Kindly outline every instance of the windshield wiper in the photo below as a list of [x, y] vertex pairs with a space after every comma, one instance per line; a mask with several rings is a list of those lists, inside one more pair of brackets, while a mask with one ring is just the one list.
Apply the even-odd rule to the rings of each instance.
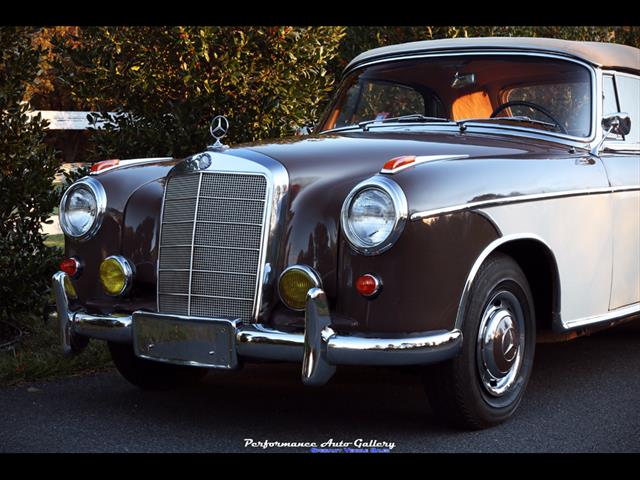
[[369, 125], [376, 123], [396, 123], [405, 122], [420, 123], [443, 122], [451, 122], [451, 120], [446, 118], [425, 116], [421, 114], [410, 114], [390, 118], [369, 120], [358, 123], [358, 126], [364, 130], [362, 131], [367, 131]]
[[462, 132], [466, 129], [466, 123], [473, 122], [489, 122], [510, 121], [514, 121], [539, 125], [549, 128], [554, 129], [559, 128], [555, 123], [551, 123], [538, 120], [525, 116], [501, 116], [503, 117], [483, 118], [475, 118], [456, 121]]

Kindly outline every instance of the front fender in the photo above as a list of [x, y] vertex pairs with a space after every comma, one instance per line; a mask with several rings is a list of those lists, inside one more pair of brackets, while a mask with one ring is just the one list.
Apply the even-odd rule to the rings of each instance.
[[[458, 307], [469, 273], [478, 257], [489, 244], [501, 236], [492, 222], [482, 215], [474, 212], [460, 212], [454, 214], [407, 222], [404, 230], [398, 241], [390, 250], [375, 256], [363, 256], [352, 250], [343, 238], [340, 242], [339, 269], [338, 281], [339, 291], [336, 308], [336, 313], [353, 319], [355, 329], [363, 331], [398, 333], [441, 329], [450, 330], [454, 328]], [[373, 299], [368, 299], [358, 294], [354, 287], [355, 279], [366, 273], [376, 274], [382, 281], [383, 286], [379, 295]]]

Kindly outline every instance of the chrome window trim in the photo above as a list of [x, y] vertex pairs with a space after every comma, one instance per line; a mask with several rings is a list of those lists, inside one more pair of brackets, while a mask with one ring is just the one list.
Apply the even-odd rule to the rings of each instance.
[[[104, 188], [100, 182], [90, 176], [85, 176], [72, 184], [64, 193], [59, 204], [59, 222], [62, 230], [65, 235], [75, 240], [84, 241], [93, 237], [97, 232], [102, 224], [107, 205], [107, 197]], [[93, 195], [96, 201], [96, 215], [90, 228], [83, 235], [74, 235], [70, 233], [67, 221], [65, 215], [65, 205], [68, 197], [74, 190], [81, 186], [86, 187]]]
[[132, 284], [133, 274], [133, 269], [130, 262], [125, 258], [119, 255], [113, 255], [104, 259], [103, 262], [110, 260], [115, 260], [119, 264], [123, 271], [125, 275], [125, 284], [121, 290], [118, 293], [114, 294], [109, 293], [103, 288], [104, 293], [112, 297], [116, 297], [121, 296], [127, 293], [130, 289]]
[[633, 191], [640, 190], [640, 185], [630, 185], [626, 186], [607, 187], [553, 192], [525, 195], [505, 197], [479, 201], [422, 211], [412, 213], [410, 219], [414, 221], [436, 216], [485, 207], [496, 206], [514, 203], [518, 203], [557, 198], [598, 194], [604, 194], [628, 191]]
[[[349, 70], [344, 72], [342, 78], [344, 78], [358, 69], [382, 63], [410, 60], [425, 58], [479, 55], [499, 56], [500, 55], [541, 57], [572, 62], [587, 68], [591, 78], [591, 112], [590, 135], [586, 137], [579, 137], [525, 127], [516, 127], [494, 126], [500, 130], [511, 130], [531, 132], [536, 132], [545, 138], [552, 137], [584, 143], [590, 143], [599, 138], [601, 128], [597, 119], [601, 118], [598, 107], [599, 101], [598, 92], [601, 92], [601, 76], [598, 69], [588, 62], [566, 55], [538, 51], [518, 50], [508, 50], [495, 51], [478, 49], [464, 51], [424, 53], [412, 55], [406, 55], [374, 60], [353, 66]], [[319, 133], [331, 132], [329, 129]], [[474, 123], [466, 123], [468, 127]]]
[[[167, 175], [166, 180], [177, 174], [202, 173], [219, 173], [257, 175], [264, 175], [267, 180], [266, 203], [263, 215], [263, 226], [261, 234], [259, 264], [252, 316], [254, 322], [265, 316], [276, 300], [275, 292], [277, 287], [276, 283], [277, 279], [274, 270], [278, 264], [278, 257], [281, 237], [283, 233], [280, 227], [283, 223], [289, 186], [289, 175], [285, 167], [279, 162], [267, 156], [249, 159], [234, 155], [230, 152], [224, 153], [207, 151], [186, 158], [171, 169]], [[166, 194], [166, 181], [165, 183], [161, 210], [156, 269], [156, 279], [159, 279], [160, 265], [160, 241], [162, 233], [162, 223]], [[203, 155], [209, 157], [209, 162], [201, 163], [190, 160]], [[156, 287], [156, 309], [159, 313], [160, 295]], [[206, 165], [202, 169], [199, 165]]]
[[288, 267], [284, 269], [278, 278], [278, 283], [277, 287], [278, 297], [287, 308], [294, 311], [305, 311], [306, 306], [302, 308], [298, 309], [294, 308], [290, 306], [284, 301], [280, 292], [280, 285], [282, 277], [290, 270], [301, 270], [309, 276], [313, 281], [314, 285], [315, 286], [311, 288], [322, 288], [322, 283], [320, 275], [312, 268], [306, 265], [302, 264], [297, 264]]
[[[629, 143], [621, 140], [605, 139], [600, 153], [640, 154], [640, 141], [635, 143]], [[607, 69], [608, 70], [599, 70], [600, 82], [603, 86], [603, 79], [606, 74], [614, 77], [614, 82], [616, 76], [625, 76], [640, 80], [640, 75], [636, 75], [630, 73]], [[602, 103], [603, 94], [601, 94], [599, 103], [600, 105], [600, 109], [602, 109]], [[600, 126], [600, 137], [604, 134], [599, 120], [598, 125]], [[636, 126], [640, 125], [640, 119], [636, 119]], [[606, 113], [601, 110], [599, 119]], [[634, 119], [631, 119], [633, 128], [634, 123]], [[616, 86], [616, 96], [617, 94], [617, 84]], [[606, 112], [607, 113], [614, 113], [612, 112]], [[600, 91], [602, 92], [602, 87]]]
[[[398, 239], [403, 231], [408, 215], [408, 205], [406, 197], [401, 187], [393, 180], [386, 176], [379, 175], [370, 178], [359, 183], [353, 188], [344, 201], [341, 209], [340, 220], [341, 227], [347, 242], [355, 251], [366, 256], [371, 256], [380, 254], [386, 251], [392, 247]], [[348, 211], [351, 203], [355, 196], [366, 188], [376, 188], [382, 190], [390, 196], [396, 213], [394, 224], [391, 232], [387, 238], [377, 245], [373, 246], [363, 246], [359, 244], [352, 238], [351, 227], [348, 221]]]

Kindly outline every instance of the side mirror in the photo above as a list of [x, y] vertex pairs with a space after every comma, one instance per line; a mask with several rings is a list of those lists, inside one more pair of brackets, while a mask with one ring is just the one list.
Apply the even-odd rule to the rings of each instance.
[[630, 117], [627, 113], [619, 112], [609, 114], [603, 117], [601, 124], [604, 131], [602, 139], [593, 147], [590, 153], [596, 157], [599, 153], [600, 149], [606, 138], [612, 133], [618, 135], [625, 136], [629, 134], [631, 130], [631, 121]]
[[602, 128], [606, 131], [606, 135], [613, 133], [617, 135], [625, 136], [629, 134], [631, 130], [631, 121], [630, 116], [626, 113], [619, 112], [607, 115], [602, 119]]
[[298, 136], [310, 135], [313, 131], [314, 125], [312, 122], [306, 122], [295, 130], [295, 135]]

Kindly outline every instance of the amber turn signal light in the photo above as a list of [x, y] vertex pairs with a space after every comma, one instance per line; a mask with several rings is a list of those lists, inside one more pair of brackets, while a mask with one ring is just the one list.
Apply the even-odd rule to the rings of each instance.
[[376, 295], [380, 290], [382, 284], [378, 277], [371, 274], [364, 274], [356, 279], [355, 286], [356, 290], [362, 295], [366, 297], [371, 297]]
[[416, 162], [416, 156], [402, 156], [396, 157], [386, 162], [383, 167], [382, 173], [390, 173], [396, 171], [402, 167], [406, 167]]

